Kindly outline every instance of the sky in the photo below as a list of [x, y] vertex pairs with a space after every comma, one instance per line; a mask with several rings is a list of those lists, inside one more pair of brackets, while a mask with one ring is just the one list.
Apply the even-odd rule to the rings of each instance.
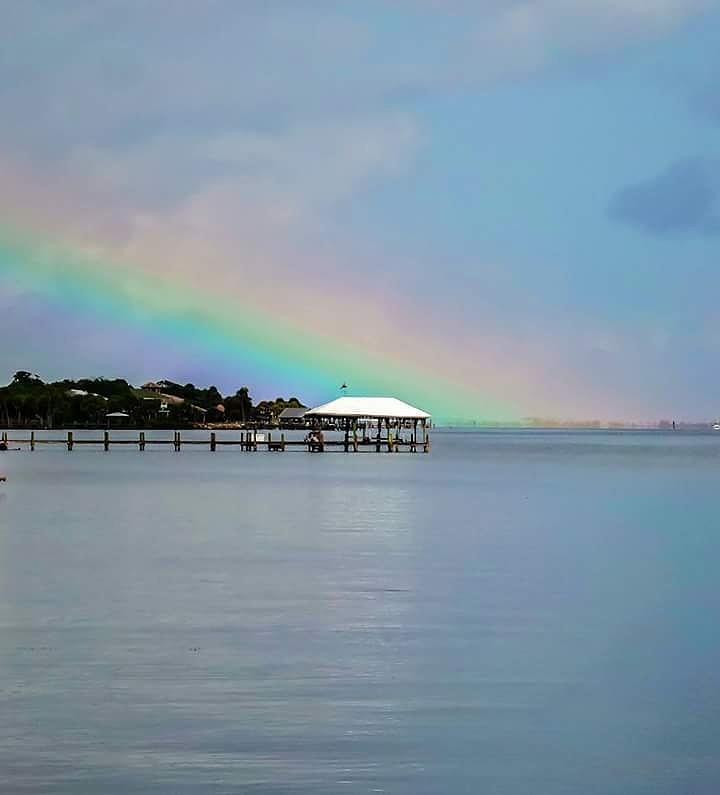
[[163, 378], [232, 390], [247, 384], [256, 399], [294, 394], [310, 404], [335, 398], [344, 381], [352, 394], [396, 394], [444, 419], [502, 421], [533, 417], [633, 420], [714, 419], [720, 414], [720, 274], [720, 0], [334, 0], [53, 0], [0, 1], [0, 382], [22, 368], [44, 377], [123, 376], [136, 383]]

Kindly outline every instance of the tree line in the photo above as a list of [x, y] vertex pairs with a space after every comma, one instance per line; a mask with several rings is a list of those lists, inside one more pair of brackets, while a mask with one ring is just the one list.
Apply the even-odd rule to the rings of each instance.
[[108, 414], [127, 414], [114, 421], [136, 427], [188, 427], [208, 423], [226, 423], [256, 425], [272, 425], [285, 407], [305, 408], [297, 398], [267, 400], [254, 404], [248, 388], [244, 385], [233, 394], [223, 396], [215, 386], [200, 388], [191, 383], [183, 385], [168, 381], [153, 384], [151, 390], [133, 386], [124, 379], [88, 378], [76, 380], [67, 379], [46, 383], [37, 375], [22, 370], [16, 372], [8, 385], [0, 388], [0, 424], [7, 428], [16, 427], [54, 428], [61, 427], [104, 427], [109, 423]]

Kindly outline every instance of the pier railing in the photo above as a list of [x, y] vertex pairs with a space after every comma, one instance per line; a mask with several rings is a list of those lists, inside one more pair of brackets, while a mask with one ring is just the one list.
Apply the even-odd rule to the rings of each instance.
[[111, 438], [110, 431], [105, 431], [101, 437], [89, 438], [76, 438], [72, 431], [61, 437], [38, 436], [34, 431], [28, 436], [10, 439], [7, 432], [2, 432], [0, 442], [6, 448], [10, 445], [21, 445], [33, 451], [40, 445], [65, 445], [70, 452], [77, 446], [98, 446], [108, 451], [115, 446], [135, 446], [142, 452], [149, 446], [166, 446], [177, 452], [186, 446], [203, 446], [213, 452], [219, 447], [238, 447], [241, 451], [254, 452], [261, 450], [272, 452], [283, 452], [289, 449], [305, 450], [309, 452], [322, 452], [329, 451], [352, 452], [368, 451], [379, 452], [430, 452], [430, 440], [427, 431], [419, 440], [414, 436], [408, 439], [391, 433], [386, 437], [360, 440], [355, 436], [348, 440], [326, 440], [322, 443], [305, 439], [286, 439], [284, 432], [274, 437], [272, 433], [261, 434], [252, 430], [240, 433], [239, 438], [218, 437], [215, 432], [211, 432], [208, 438], [182, 438], [180, 431], [175, 431], [172, 438], [148, 438], [142, 430], [135, 439], [127, 436]]

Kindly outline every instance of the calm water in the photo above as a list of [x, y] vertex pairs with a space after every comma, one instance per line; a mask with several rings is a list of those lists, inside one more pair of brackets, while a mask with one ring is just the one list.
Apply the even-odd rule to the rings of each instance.
[[432, 455], [248, 454], [236, 450], [111, 450], [48, 448], [0, 455], [9, 482], [0, 486], [0, 792], [5, 793], [426, 793], [715, 795], [720, 789], [720, 592], [717, 575], [720, 558], [720, 435], [578, 432], [435, 433]]

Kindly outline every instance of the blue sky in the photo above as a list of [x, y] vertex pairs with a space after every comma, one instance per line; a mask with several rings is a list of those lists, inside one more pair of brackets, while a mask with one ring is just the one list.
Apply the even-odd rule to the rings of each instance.
[[[171, 2], [167, 0], [11, 3], [4, 11], [1, 54], [0, 209], [15, 224], [44, 202], [48, 230], [68, 229], [127, 257], [149, 255], [153, 238], [181, 235], [186, 225], [204, 223], [220, 249], [213, 261], [218, 280], [229, 277], [221, 253], [239, 245], [279, 274], [308, 266], [334, 281], [362, 273], [410, 296], [414, 311], [446, 345], [478, 358], [476, 379], [501, 398], [518, 392], [529, 413], [573, 417], [623, 414], [626, 418], [711, 418], [720, 413], [720, 321], [717, 255], [720, 236], [720, 3], [709, 0], [538, 0], [534, 2], [398, 0], [381, 2]], [[25, 367], [60, 376], [56, 353], [39, 351], [15, 308], [24, 297], [0, 281], [1, 372]], [[98, 365], [79, 335], [73, 342], [77, 361], [89, 368]], [[77, 197], [61, 218], [52, 216], [57, 194]], [[128, 351], [117, 350], [117, 369], [128, 365]]]

